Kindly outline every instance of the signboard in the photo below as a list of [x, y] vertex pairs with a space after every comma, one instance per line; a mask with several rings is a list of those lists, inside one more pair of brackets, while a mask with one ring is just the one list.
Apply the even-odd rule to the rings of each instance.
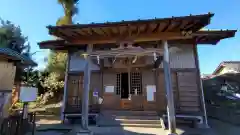
[[98, 92], [96, 91], [94, 91], [93, 94], [94, 97], [98, 97]]
[[37, 97], [38, 89], [34, 87], [28, 87], [24, 86], [20, 88], [20, 100], [23, 102], [28, 102], [35, 101]]
[[114, 93], [114, 86], [105, 86], [105, 92], [110, 93]]
[[93, 96], [96, 97], [98, 97], [98, 89], [96, 87], [93, 92]]

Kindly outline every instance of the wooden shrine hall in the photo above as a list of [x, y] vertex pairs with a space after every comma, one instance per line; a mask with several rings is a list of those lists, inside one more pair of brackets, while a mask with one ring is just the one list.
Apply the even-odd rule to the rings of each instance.
[[99, 112], [109, 110], [119, 111], [123, 110], [134, 111], [153, 111], [166, 114], [168, 119], [169, 129], [171, 133], [175, 133], [177, 114], [202, 117], [202, 123], [207, 125], [207, 121], [204, 97], [200, 76], [197, 45], [215, 45], [221, 40], [227, 38], [234, 37], [236, 30], [203, 30], [203, 28], [209, 24], [214, 14], [208, 12], [208, 14], [184, 16], [180, 17], [160, 18], [145, 20], [141, 20], [114, 22], [83, 24], [78, 24], [58, 26], [48, 26], [49, 34], [59, 38], [55, 40], [45, 41], [39, 43], [40, 48], [45, 49], [49, 49], [68, 53], [67, 67], [66, 72], [62, 113], [72, 111], [82, 114], [82, 124], [87, 130], [88, 124], [88, 114], [94, 109], [98, 108]]

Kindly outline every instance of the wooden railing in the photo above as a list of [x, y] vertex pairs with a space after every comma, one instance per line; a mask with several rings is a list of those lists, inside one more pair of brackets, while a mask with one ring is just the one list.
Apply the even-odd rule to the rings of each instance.
[[81, 101], [81, 97], [79, 96], [68, 96], [67, 99], [66, 105], [65, 112], [81, 112], [81, 106], [82, 102]]
[[[82, 101], [80, 96], [68, 96], [66, 104], [65, 113], [69, 112], [70, 113], [81, 113], [82, 107], [81, 109], [82, 105]], [[96, 113], [100, 111], [100, 105], [96, 104], [93, 104], [89, 105], [89, 112], [96, 112]]]
[[24, 135], [28, 132], [30, 132], [34, 135], [35, 125], [35, 113], [29, 113], [27, 119], [22, 119], [22, 114], [17, 114], [7, 117], [9, 118], [5, 118], [1, 121], [0, 134], [1, 135]]

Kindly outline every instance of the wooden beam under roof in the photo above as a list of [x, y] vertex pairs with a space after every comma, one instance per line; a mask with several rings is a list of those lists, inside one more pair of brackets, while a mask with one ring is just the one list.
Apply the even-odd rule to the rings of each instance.
[[180, 30], [187, 30], [185, 29], [190, 28], [188, 26], [192, 24], [193, 22], [194, 24], [194, 20], [190, 20], [192, 21], [183, 21], [186, 23], [182, 23], [184, 24], [180, 26]]
[[79, 33], [83, 36], [89, 35], [89, 33], [84, 30], [80, 29], [81, 30], [74, 30]]
[[[135, 35], [131, 38], [135, 38], [135, 45], [133, 46], [140, 46], [143, 48], [153, 48], [154, 46], [153, 47], [154, 42], [159, 42], [157, 41], [161, 40], [166, 37], [161, 36], [169, 33], [168, 38], [172, 37], [170, 36], [176, 36], [167, 42], [169, 42], [169, 44], [178, 44], [176, 45], [185, 44], [194, 44], [197, 40], [197, 44], [212, 44], [214, 45], [219, 41], [226, 38], [234, 37], [236, 30], [203, 30], [204, 31], [193, 32], [191, 36], [193, 37], [189, 38], [191, 37], [184, 37], [184, 39], [181, 37], [177, 37], [177, 35], [169, 34], [175, 32], [163, 32], [157, 33], [161, 35], [158, 36], [156, 32], [156, 34], [151, 34], [146, 36], [146, 33], [140, 33], [139, 36], [136, 32]], [[120, 36], [112, 37], [105, 36], [100, 38], [93, 35], [93, 39], [85, 38], [87, 37], [82, 36], [79, 38], [72, 41], [60, 40], [61, 39], [56, 40], [52, 40], [40, 42], [38, 43], [41, 49], [63, 50], [68, 50], [72, 48], [85, 49], [87, 43], [95, 42], [93, 47], [101, 48], [114, 48], [118, 47], [116, 44], [115, 40], [119, 41], [120, 39], [118, 38], [124, 38], [124, 35]], [[144, 27], [145, 26], [141, 25], [140, 26], [141, 31], [144, 31]], [[205, 36], [204, 38], [202, 37]]]
[[136, 35], [139, 35], [141, 32], [140, 25], [137, 25], [136, 30]]
[[71, 35], [69, 35], [64, 32], [58, 31], [60, 32], [58, 32], [60, 36], [66, 37], [70, 39], [71, 39]]
[[92, 28], [94, 32], [98, 34], [99, 35], [103, 35], [104, 37], [105, 33], [100, 30], [100, 28]]
[[163, 32], [164, 32], [168, 30], [169, 26], [170, 26], [172, 21], [171, 20], [167, 20], [169, 21], [164, 24], [166, 24], [165, 27], [160, 31]]
[[179, 21], [176, 25], [175, 23], [175, 26], [172, 27], [171, 30], [168, 31], [171, 32], [176, 31], [176, 29], [181, 30], [179, 28], [183, 23], [183, 21]]
[[107, 27], [102, 28], [100, 29], [105, 32], [108, 37], [112, 36], [112, 31]]
[[71, 42], [79, 44], [97, 44], [112, 43], [116, 43], [119, 41], [132, 41], [136, 42], [149, 41], [169, 40], [182, 39], [188, 39], [193, 37], [191, 36], [184, 36], [179, 32], [180, 33], [174, 32], [159, 32], [157, 33], [153, 33], [145, 34], [147, 33], [142, 33], [138, 35], [134, 34], [131, 34], [131, 36], [126, 35], [122, 35], [121, 37], [117, 35], [117, 36], [106, 37], [98, 36], [93, 36], [90, 38], [80, 37], [76, 39], [71, 41]]
[[205, 38], [206, 38], [206, 36], [202, 36], [200, 37], [196, 37], [196, 42], [199, 42]]
[[131, 36], [132, 34], [132, 29], [130, 24], [127, 25], [128, 36]]
[[[187, 28], [190, 29], [195, 32], [196, 31], [209, 24], [210, 20], [210, 18], [214, 15], [212, 14], [203, 14], [205, 15], [186, 16], [179, 17], [165, 18], [158, 18], [146, 20], [140, 20], [128, 21], [104, 23], [85, 24], [70, 25], [58, 26], [50, 26], [46, 27], [49, 29], [49, 34], [59, 37], [63, 39], [68, 40], [69, 36], [67, 30], [71, 30], [78, 29], [78, 30], [90, 28], [103, 28], [101, 29], [118, 27], [127, 26], [129, 23], [131, 26], [142, 25], [150, 25], [156, 23], [160, 23], [162, 24], [169, 21], [175, 22], [182, 21], [190, 22], [194, 19], [197, 24], [196, 25], [192, 25]], [[63, 34], [64, 33], [64, 31], [66, 36], [64, 36], [60, 33], [59, 33], [61, 30]], [[92, 36], [92, 35], [91, 31], [90, 34], [86, 34], [86, 36]], [[150, 31], [153, 29], [147, 28]], [[176, 29], [176, 32], [180, 30], [178, 29]], [[111, 35], [111, 33], [107, 33], [110, 35]]]
[[72, 31], [74, 33], [79, 36], [85, 36], [82, 34], [78, 31], [74, 31], [76, 30]]
[[187, 20], [185, 21], [194, 20], [199, 20], [206, 19], [210, 20], [211, 17], [215, 15], [211, 13], [207, 13], [209, 14], [194, 15], [186, 16], [175, 17], [167, 18], [157, 18], [153, 19], [139, 20], [124, 21], [120, 22], [116, 22], [100, 23], [84, 24], [71, 25], [55, 26], [48, 26], [49, 29], [56, 28], [60, 28], [60, 27], [65, 29], [66, 28], [80, 28], [97, 27], [109, 27], [122, 26], [130, 23], [134, 25], [135, 24], [139, 23], [143, 24], [150, 23], [154, 21], [155, 22], [164, 22], [170, 20]]
[[104, 34], [104, 36], [110, 36], [103, 28], [99, 28]]
[[152, 32], [155, 32], [153, 33], [157, 32], [160, 26], [160, 23], [157, 23], [156, 27], [154, 28]]
[[85, 28], [81, 30], [84, 31], [87, 33], [88, 33], [88, 35], [92, 36], [93, 34], [93, 33], [90, 28]]
[[101, 34], [96, 32], [95, 29], [91, 28], [89, 28], [93, 35], [101, 35]]
[[115, 34], [112, 28], [110, 27], [108, 28], [107, 26], [106, 29], [111, 36], [115, 35]]
[[153, 29], [151, 28], [151, 24], [146, 24], [145, 27], [144, 33], [148, 33], [146, 34], [151, 33], [152, 33]]
[[121, 31], [119, 26], [115, 29], [117, 29], [119, 35], [121, 35]]

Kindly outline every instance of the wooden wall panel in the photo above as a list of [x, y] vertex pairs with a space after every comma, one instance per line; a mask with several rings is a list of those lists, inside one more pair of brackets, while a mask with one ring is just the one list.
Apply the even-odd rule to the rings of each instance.
[[[117, 76], [115, 72], [110, 72], [105, 71], [104, 73], [103, 71], [103, 96], [104, 102], [103, 100], [102, 108], [107, 109], [111, 109], [115, 110], [116, 109], [120, 109], [120, 104], [121, 98], [120, 100], [120, 95], [116, 95], [116, 81], [117, 77], [115, 76]], [[112, 93], [106, 93], [104, 89], [106, 88], [104, 87], [108, 85], [115, 86], [115, 91]]]
[[[69, 106], [69, 107], [66, 108], [74, 109], [77, 108], [81, 108], [81, 104], [82, 94], [84, 86], [84, 77], [83, 73], [78, 73], [76, 74], [69, 74], [69, 78], [67, 92], [67, 102]], [[101, 92], [101, 88], [100, 73], [98, 72], [95, 72], [91, 73], [90, 91], [89, 92], [89, 105], [91, 105], [97, 103], [97, 98], [96, 100], [93, 96], [93, 93], [94, 89], [98, 89], [99, 92]]]
[[[179, 49], [178, 51], [172, 52], [170, 50], [170, 68], [178, 69], [191, 68], [196, 68], [194, 54], [193, 50], [193, 46], [189, 44], [190, 45], [178, 45]], [[162, 63], [160, 67], [163, 68], [163, 64]]]
[[14, 81], [15, 76], [16, 68], [13, 64], [14, 63], [4, 62], [6, 61], [1, 61], [0, 64], [0, 71], [1, 69], [0, 76], [0, 90], [8, 91], [11, 92], [13, 87]]
[[[158, 83], [159, 87], [158, 85], [157, 96], [157, 101], [158, 111], [166, 111], [167, 103], [166, 96], [165, 85], [164, 76], [164, 72], [159, 72], [158, 77]], [[175, 108], [178, 109], [179, 107], [178, 101], [179, 99], [179, 95], [177, 81], [177, 76], [176, 72], [171, 72], [172, 84], [172, 88], [174, 95], [174, 100]]]
[[82, 103], [81, 102], [83, 87], [83, 74], [79, 75], [81, 74], [69, 74], [68, 79], [69, 80], [68, 83], [67, 94], [68, 100], [67, 101], [69, 105], [74, 105], [78, 106]]
[[199, 112], [200, 110], [200, 100], [199, 102], [200, 96], [197, 85], [197, 77], [196, 72], [178, 72], [177, 75], [178, 80], [179, 98], [179, 103], [180, 111], [183, 112]]
[[131, 104], [131, 110], [134, 110], [139, 111], [144, 109], [144, 104], [143, 106], [144, 102], [144, 98], [145, 100], [144, 96], [140, 95], [132, 95], [131, 98], [132, 103]]
[[165, 111], [167, 106], [166, 97], [165, 87], [164, 80], [164, 76], [163, 72], [159, 72], [157, 76], [158, 78], [158, 82], [157, 97], [156, 95], [158, 106], [158, 111]]
[[102, 95], [102, 90], [101, 85], [102, 81], [101, 74], [100, 72], [94, 72], [92, 73], [91, 73], [90, 88], [89, 100], [90, 104], [96, 104], [97, 102], [97, 98], [93, 97], [93, 92], [96, 91], [98, 92], [99, 96]]
[[[76, 52], [72, 54], [70, 54], [70, 58], [69, 71], [82, 72], [84, 71], [85, 66], [86, 62], [84, 58], [80, 55], [80, 52]], [[100, 69], [98, 65], [94, 64], [92, 60], [90, 62], [90, 67], [92, 71], [99, 71]]]
[[[144, 110], [156, 110], [156, 96], [155, 95], [155, 99], [154, 99], [155, 101], [151, 101], [147, 101], [147, 91], [146, 89], [147, 85], [155, 85], [155, 73], [153, 71], [149, 70], [148, 71], [146, 70], [142, 72], [142, 88], [143, 92], [144, 104]], [[155, 94], [156, 95], [156, 92]]]

